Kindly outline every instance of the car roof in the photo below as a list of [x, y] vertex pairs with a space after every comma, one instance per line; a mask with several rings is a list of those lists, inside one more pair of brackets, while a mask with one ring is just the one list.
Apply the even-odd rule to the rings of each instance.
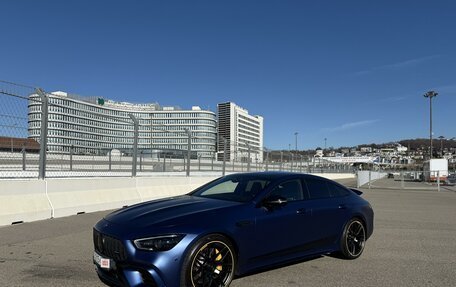
[[253, 179], [257, 178], [260, 179], [266, 179], [272, 182], [278, 180], [297, 177], [304, 178], [311, 178], [328, 181], [336, 184], [341, 186], [345, 186], [344, 185], [324, 177], [306, 173], [302, 173], [282, 171], [265, 171], [261, 172], [252, 172], [236, 173], [225, 176], [233, 178], [238, 177]]
[[313, 176], [309, 174], [299, 173], [290, 172], [278, 171], [266, 171], [264, 172], [255, 172], [237, 173], [226, 176], [229, 177], [241, 177], [252, 178], [256, 178], [256, 177], [264, 179], [268, 179], [272, 181], [279, 179], [284, 178], [295, 176]]

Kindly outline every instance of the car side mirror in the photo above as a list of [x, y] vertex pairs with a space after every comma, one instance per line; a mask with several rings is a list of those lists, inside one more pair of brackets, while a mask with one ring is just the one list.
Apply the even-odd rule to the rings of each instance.
[[268, 209], [272, 209], [281, 207], [286, 205], [288, 202], [286, 198], [276, 195], [274, 195], [267, 198], [263, 201], [263, 206], [264, 206]]

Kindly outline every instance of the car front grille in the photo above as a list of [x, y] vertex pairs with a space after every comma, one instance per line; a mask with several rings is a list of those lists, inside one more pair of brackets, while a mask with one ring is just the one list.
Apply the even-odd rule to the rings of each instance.
[[126, 261], [127, 257], [125, 249], [121, 241], [112, 237], [106, 235], [99, 232], [95, 229], [93, 229], [93, 238], [95, 251], [101, 255], [103, 255], [116, 261]]

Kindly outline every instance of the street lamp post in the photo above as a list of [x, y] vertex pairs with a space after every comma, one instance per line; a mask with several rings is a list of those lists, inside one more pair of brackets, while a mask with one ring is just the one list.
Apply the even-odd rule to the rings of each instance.
[[438, 94], [437, 92], [433, 91], [428, 91], [425, 95], [424, 93], [424, 97], [429, 98], [430, 102], [430, 158], [431, 160], [433, 156], [432, 152], [433, 150], [432, 135], [432, 98], [437, 96]]

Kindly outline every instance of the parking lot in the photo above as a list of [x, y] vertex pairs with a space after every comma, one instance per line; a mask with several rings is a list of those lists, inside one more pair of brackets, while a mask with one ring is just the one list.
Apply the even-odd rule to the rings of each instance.
[[[456, 192], [445, 190], [444, 191], [377, 189], [365, 190], [363, 196], [371, 202], [375, 212], [375, 228], [373, 236], [368, 240], [364, 253], [359, 259], [350, 261], [327, 256], [299, 262], [239, 278], [233, 281], [232, 286], [456, 286]], [[98, 212], [0, 228], [0, 286], [104, 286], [98, 280], [92, 262], [92, 225], [108, 212]]]

